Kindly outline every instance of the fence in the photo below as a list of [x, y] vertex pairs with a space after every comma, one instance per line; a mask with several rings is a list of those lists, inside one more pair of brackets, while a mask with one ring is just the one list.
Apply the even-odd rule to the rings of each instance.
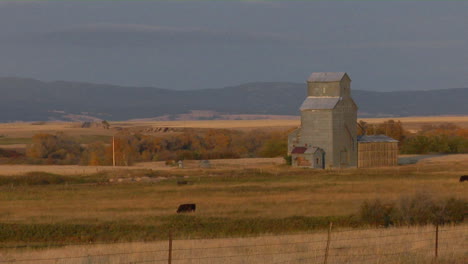
[[424, 227], [350, 230], [333, 230], [331, 224], [328, 232], [295, 234], [287, 235], [269, 235], [235, 238], [173, 240], [170, 232], [168, 236], [168, 241], [101, 244], [84, 245], [80, 244], [72, 244], [57, 248], [50, 248], [43, 250], [35, 250], [20, 248], [16, 246], [0, 248], [0, 263], [55, 263], [114, 263], [125, 264], [148, 263], [165, 263], [174, 264], [197, 263], [203, 264], [208, 263], [267, 263], [271, 264], [290, 263], [406, 263], [429, 263], [434, 260], [445, 261], [452, 263], [466, 263], [468, 250], [468, 226], [428, 226]]

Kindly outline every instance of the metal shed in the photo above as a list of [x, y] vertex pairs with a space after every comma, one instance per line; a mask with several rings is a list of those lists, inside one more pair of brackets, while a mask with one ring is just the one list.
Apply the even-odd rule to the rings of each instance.
[[317, 147], [306, 146], [302, 147], [294, 147], [291, 153], [292, 159], [292, 165], [296, 167], [317, 168], [323, 169], [325, 166], [325, 153], [323, 149]]
[[388, 166], [398, 166], [398, 141], [394, 139], [384, 135], [364, 135], [357, 138], [358, 144], [358, 167], [361, 168], [377, 167]]

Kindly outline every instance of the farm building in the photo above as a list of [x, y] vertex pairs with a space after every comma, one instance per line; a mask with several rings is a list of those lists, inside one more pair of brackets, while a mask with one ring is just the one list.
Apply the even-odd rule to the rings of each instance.
[[[298, 158], [297, 154], [292, 152], [295, 147], [309, 146], [322, 149], [324, 152], [322, 164], [324, 168], [357, 167], [357, 131], [356, 127], [357, 117], [357, 106], [351, 97], [350, 90], [350, 84], [351, 80], [347, 74], [343, 72], [312, 73], [307, 81], [308, 95], [300, 108], [301, 114], [301, 126], [288, 135], [288, 153], [290, 153], [294, 162]], [[309, 157], [313, 153], [308, 153]]]
[[292, 165], [296, 167], [303, 167], [320, 168], [324, 168], [324, 157], [325, 153], [322, 149], [315, 147], [310, 146], [294, 147], [291, 153], [294, 157], [292, 160]]
[[358, 137], [358, 167], [369, 167], [392, 166], [396, 166], [398, 163], [398, 141], [394, 139], [384, 135], [364, 135]]
[[[358, 167], [358, 163], [357, 106], [351, 96], [350, 86], [351, 80], [346, 72], [322, 72], [310, 74], [307, 82], [308, 95], [300, 107], [301, 115], [301, 126], [288, 135], [288, 153], [292, 159], [292, 165], [296, 167], [323, 168], [335, 168]], [[387, 166], [396, 164], [394, 158], [398, 150], [394, 151], [395, 143], [381, 137], [374, 137], [368, 136], [362, 138], [362, 156], [362, 166]], [[382, 152], [376, 161], [371, 160], [370, 150], [380, 147]], [[369, 146], [367, 140], [375, 140]], [[384, 161], [385, 157], [389, 159]]]

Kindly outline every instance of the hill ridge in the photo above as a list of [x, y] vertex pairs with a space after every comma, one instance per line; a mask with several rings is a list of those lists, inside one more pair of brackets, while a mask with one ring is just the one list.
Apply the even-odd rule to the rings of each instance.
[[[69, 120], [71, 115], [97, 118], [111, 120], [123, 120], [141, 118], [149, 118], [166, 115], [176, 115], [188, 113], [192, 110], [207, 110], [225, 114], [286, 115], [299, 115], [299, 107], [306, 95], [306, 84], [286, 82], [253, 82], [220, 88], [209, 88], [197, 90], [173, 90], [155, 87], [137, 87], [79, 82], [57, 81], [46, 82], [30, 78], [10, 77], [0, 77], [0, 122], [25, 121]], [[359, 116], [364, 117], [393, 117], [417, 115], [421, 116], [436, 115], [468, 115], [468, 105], [465, 101], [468, 97], [468, 88], [451, 88], [435, 90], [380, 92], [353, 89], [352, 95], [359, 107]]]

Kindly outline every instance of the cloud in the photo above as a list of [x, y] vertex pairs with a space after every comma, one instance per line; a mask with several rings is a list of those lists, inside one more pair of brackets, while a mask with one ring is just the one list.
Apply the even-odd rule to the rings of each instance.
[[50, 32], [40, 34], [35, 41], [44, 42], [52, 44], [65, 44], [89, 46], [141, 46], [164, 45], [187, 45], [200, 44], [204, 45], [231, 44], [276, 44], [289, 43], [291, 39], [280, 34], [266, 32], [224, 31], [193, 27], [170, 27], [136, 24], [122, 24], [100, 23], [98, 24], [91, 24]]

